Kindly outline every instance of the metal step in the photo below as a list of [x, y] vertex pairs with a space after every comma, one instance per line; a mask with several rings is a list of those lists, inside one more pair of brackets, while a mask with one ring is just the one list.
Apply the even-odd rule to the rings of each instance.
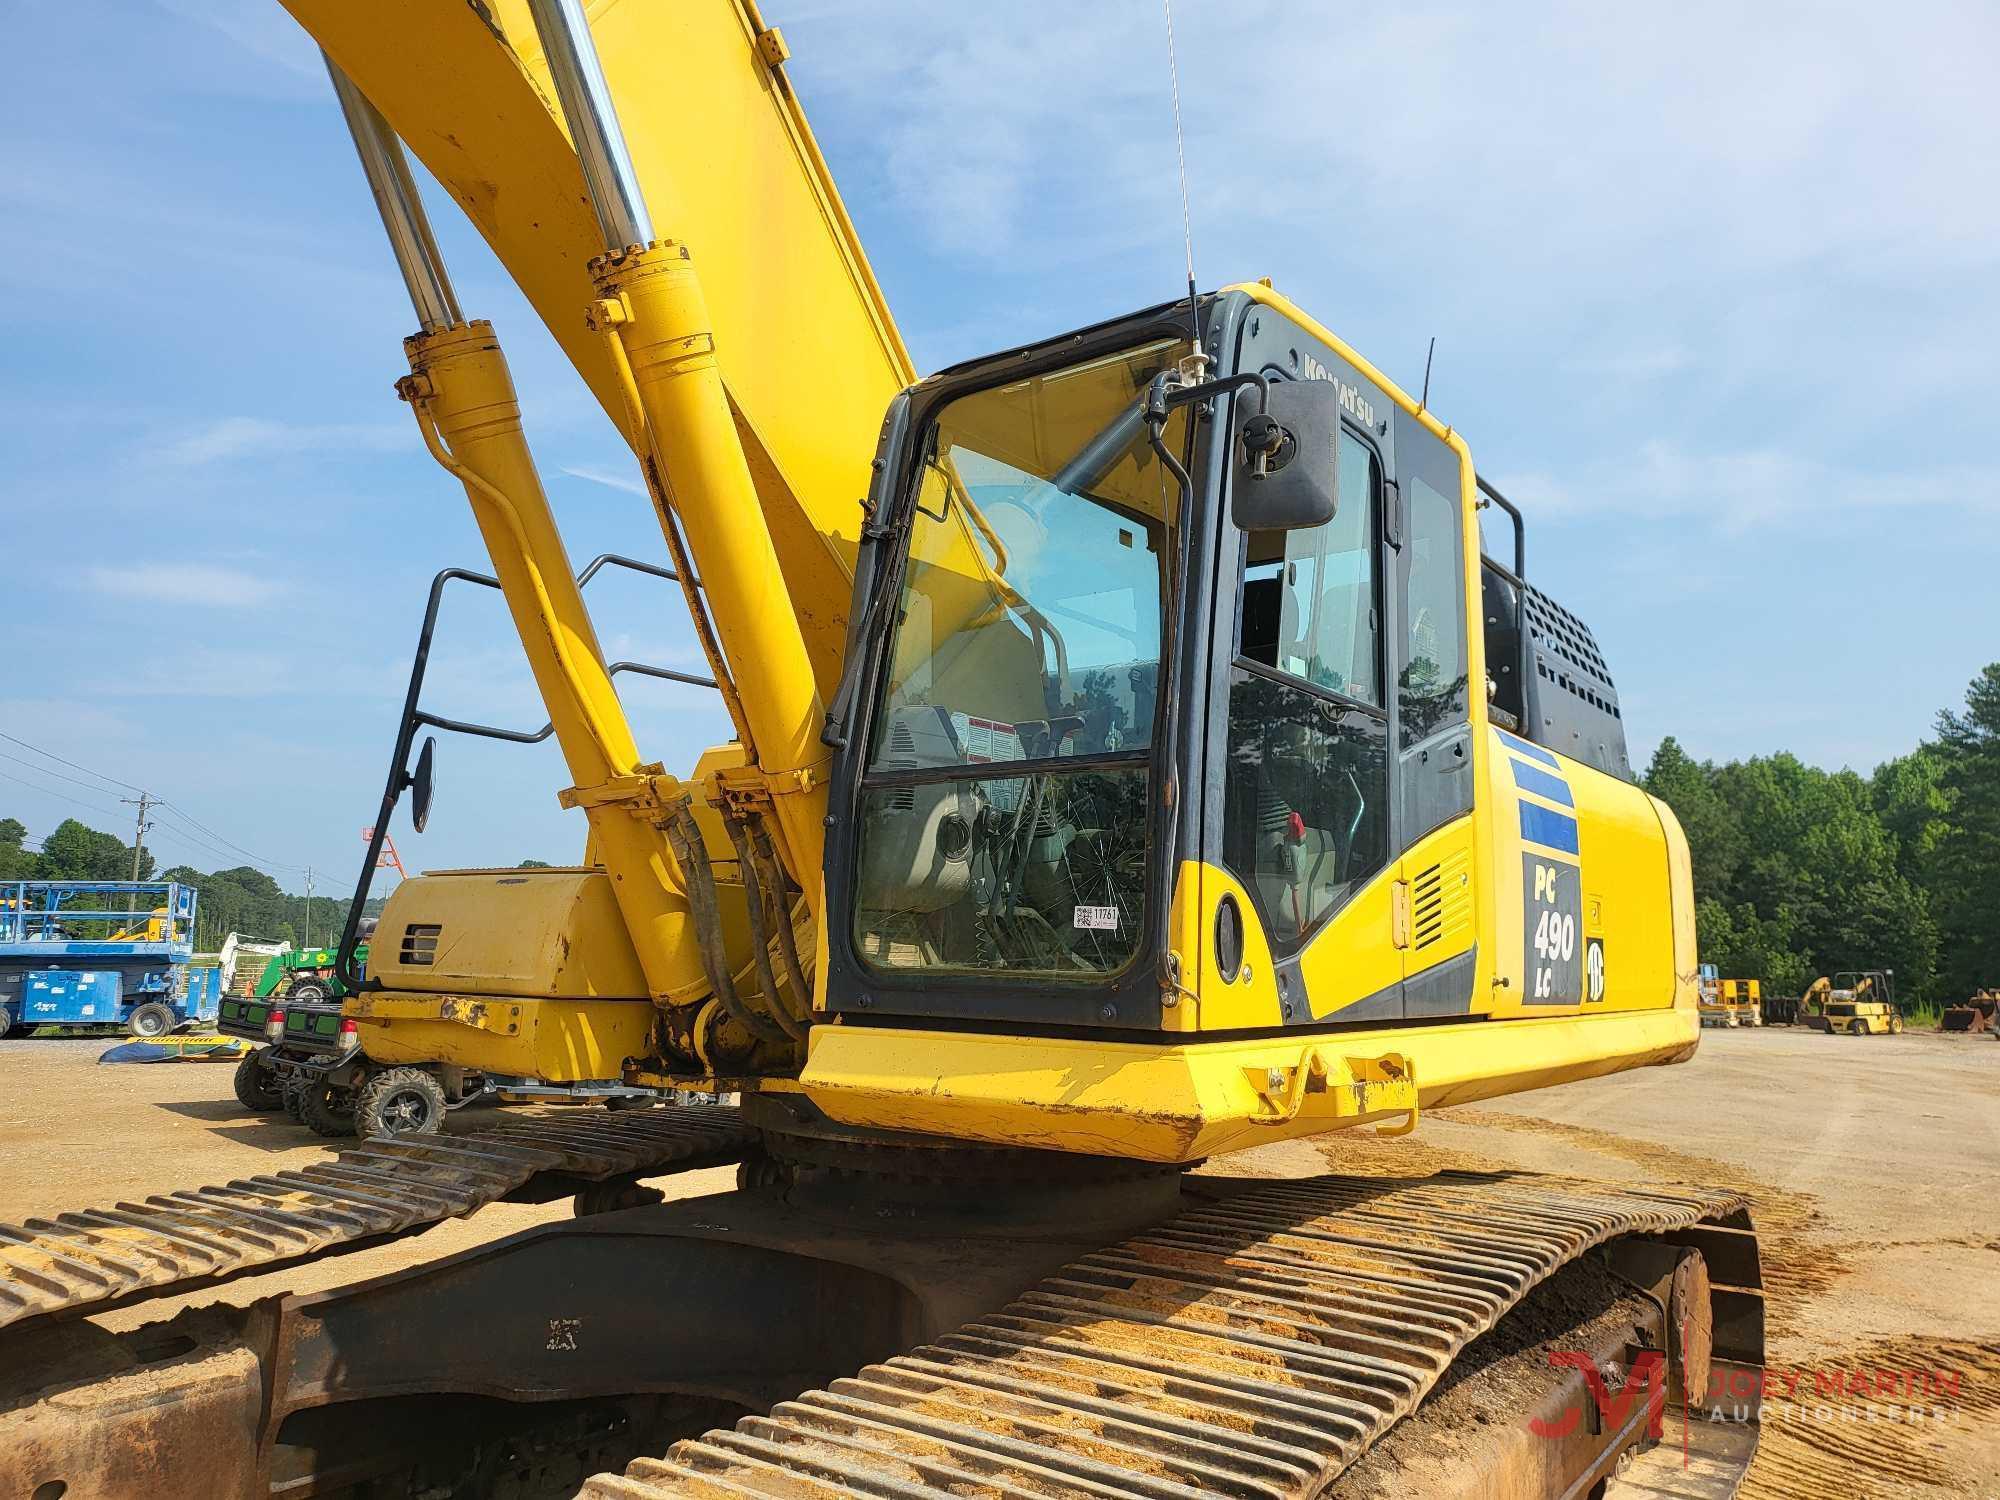
[[471, 1133], [363, 1141], [310, 1166], [12, 1225], [0, 1225], [0, 1327], [50, 1313], [90, 1310], [197, 1286], [402, 1235], [518, 1193], [543, 1174], [592, 1180], [690, 1169], [740, 1160], [754, 1133], [731, 1107], [692, 1106], [636, 1111], [563, 1111]]
[[1188, 1211], [1164, 1225], [1068, 1265], [1001, 1310], [938, 1340], [753, 1416], [591, 1481], [581, 1493], [592, 1500], [645, 1500], [662, 1495], [955, 1497], [1133, 1496], [1172, 1500], [1215, 1495], [1289, 1497], [1317, 1494], [1421, 1401], [1460, 1352], [1556, 1270], [1594, 1246], [1626, 1234], [1668, 1231], [1741, 1210], [1735, 1195], [1504, 1175], [1447, 1173], [1406, 1183], [1334, 1178], [1274, 1181]]

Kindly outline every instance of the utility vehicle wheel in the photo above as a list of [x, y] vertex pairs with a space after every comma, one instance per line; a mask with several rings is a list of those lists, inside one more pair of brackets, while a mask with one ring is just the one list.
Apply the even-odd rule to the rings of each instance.
[[11, 1011], [4, 1006], [0, 1006], [0, 1038], [4, 1038], [13, 1027], [14, 1019]]
[[447, 1112], [447, 1103], [443, 1087], [430, 1073], [415, 1067], [395, 1067], [376, 1074], [357, 1090], [354, 1111], [355, 1133], [362, 1138], [438, 1133]]
[[270, 1113], [282, 1110], [284, 1106], [283, 1092], [275, 1076], [263, 1066], [264, 1049], [258, 1049], [244, 1056], [238, 1063], [234, 1076], [234, 1092], [240, 1104], [253, 1112]]
[[163, 1003], [155, 1001], [142, 1004], [134, 1009], [128, 1020], [129, 1035], [140, 1038], [152, 1038], [164, 1036], [174, 1029], [176, 1019], [171, 1008]]
[[321, 1079], [310, 1079], [300, 1085], [298, 1092], [300, 1120], [317, 1135], [328, 1137], [343, 1137], [353, 1135], [355, 1128], [355, 1090], [339, 1087]]
[[1857, 1018], [1849, 1026], [1849, 1034], [1857, 1036], [1863, 1036], [1868, 1034], [1868, 1027], [1864, 1020]]
[[1895, 1015], [1890, 1018], [1889, 1025], [1889, 1034], [1901, 1034], [1904, 1029], [1903, 1021], [1900, 1015]]
[[301, 1005], [318, 1005], [327, 1003], [333, 998], [328, 980], [310, 975], [296, 978], [286, 993], [286, 1003]]

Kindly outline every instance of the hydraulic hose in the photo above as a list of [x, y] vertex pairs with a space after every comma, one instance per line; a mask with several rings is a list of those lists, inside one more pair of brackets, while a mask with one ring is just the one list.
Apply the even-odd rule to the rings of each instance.
[[[790, 904], [785, 902], [778, 924], [779, 947], [800, 1021], [809, 1026], [811, 1022], [811, 999], [798, 951]], [[761, 816], [750, 825], [750, 835], [760, 862], [760, 872], [771, 881], [773, 892], [783, 892], [783, 872], [764, 821]]]
[[774, 915], [781, 925], [789, 926], [758, 867], [744, 821], [732, 812], [724, 811], [724, 822], [736, 850], [748, 897], [747, 908], [751, 931], [754, 964], [771, 1016], [793, 1041], [803, 1044], [806, 1039], [806, 1028], [780, 1000], [770, 955], [771, 931]]
[[719, 912], [713, 876], [700, 830], [693, 817], [691, 801], [683, 799], [663, 825], [676, 859], [682, 869], [694, 915], [698, 950], [712, 991], [729, 1015], [756, 1039], [771, 1043], [782, 1043], [791, 1038], [788, 1031], [772, 1024], [747, 1006], [735, 988], [722, 939]]

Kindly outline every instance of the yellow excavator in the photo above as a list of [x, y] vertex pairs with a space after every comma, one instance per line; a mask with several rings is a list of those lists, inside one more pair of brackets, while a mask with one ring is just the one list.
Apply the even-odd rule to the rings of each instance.
[[[1266, 281], [1189, 295], [917, 378], [792, 90], [785, 38], [743, 0], [285, 0], [320, 45], [417, 316], [399, 390], [436, 461], [464, 486], [560, 744], [589, 841], [575, 869], [430, 872], [393, 893], [345, 1011], [371, 1064], [627, 1082], [741, 1101], [618, 1113], [561, 1112], [480, 1131], [363, 1143], [319, 1164], [0, 1230], [0, 1489], [26, 1495], [1123, 1496], [1666, 1492], [1691, 1451], [1715, 1494], [1749, 1462], [1755, 1425], [1709, 1419], [1713, 1393], [1755, 1389], [1763, 1356], [1762, 1277], [1746, 1205], [1724, 1190], [1510, 1174], [1342, 1175], [1337, 1139], [1229, 1170], [1228, 1153], [1362, 1127], [1403, 1135], [1430, 1109], [1689, 1059], [1700, 1037], [1689, 855], [1671, 811], [1633, 785], [1616, 691], [1588, 626], [1527, 581], [1521, 514], [1476, 472], [1464, 439]], [[468, 214], [630, 444], [735, 737], [675, 775], [637, 746], [535, 469], [495, 328], [461, 311], [412, 181], [407, 148]], [[575, 1198], [577, 1216], [357, 1286], [199, 1309], [116, 1336], [83, 1315], [389, 1240], [492, 1202]], [[412, 691], [378, 829], [407, 792], [421, 824], [435, 767]], [[649, 1179], [735, 1162], [735, 1190], [663, 1200]], [[1481, 556], [1479, 514], [1492, 506], [1512, 523], [1511, 561]]]

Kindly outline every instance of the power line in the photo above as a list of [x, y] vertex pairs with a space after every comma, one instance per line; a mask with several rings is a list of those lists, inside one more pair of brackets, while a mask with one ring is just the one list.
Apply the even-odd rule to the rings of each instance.
[[136, 805], [138, 811], [136, 816], [131, 879], [135, 883], [139, 881], [144, 853], [144, 843], [146, 832], [153, 826], [146, 815], [158, 803], [145, 790], [135, 799], [120, 799], [128, 805]]
[[[116, 818], [124, 815], [103, 805], [89, 802], [1, 771], [0, 777], [41, 793]], [[46, 835], [24, 837], [21, 847], [28, 853], [46, 853]], [[190, 846], [199, 848], [202, 852], [221, 858], [230, 857], [222, 851], [204, 846], [191, 839]], [[183, 837], [182, 830], [175, 829], [175, 842]]]
[[0, 779], [8, 780], [50, 796], [120, 819], [125, 816], [122, 812], [76, 798], [70, 795], [4, 772], [0, 772]]
[[[176, 805], [163, 799], [154, 799], [147, 790], [77, 763], [10, 734], [0, 731], [0, 738], [61, 764], [118, 787], [138, 793], [149, 801], [174, 812], [215, 841], [254, 865], [302, 874], [306, 867], [268, 859], [256, 854], [213, 830]], [[40, 774], [55, 777], [92, 790], [105, 791], [109, 788], [95, 786], [7, 754], [5, 759], [35, 770]], [[72, 797], [65, 799], [120, 818], [124, 815], [94, 804], [88, 804]], [[230, 856], [217, 848], [208, 851], [226, 859]], [[35, 783], [21, 782], [32, 787]], [[63, 795], [49, 791], [49, 795]], [[47, 792], [46, 788], [35, 788]]]
[[144, 789], [100, 773], [4, 732], [0, 732], [0, 738], [30, 750], [41, 756], [111, 783], [126, 790], [138, 792]]
[[[176, 838], [216, 859], [224, 861], [241, 859], [269, 874], [273, 862], [265, 861], [234, 846], [227, 847], [187, 827], [176, 819], [169, 819], [162, 826], [172, 830]], [[170, 804], [155, 803], [152, 809], [155, 817], [159, 817]], [[298, 869], [303, 867], [276, 866], [281, 869]]]
[[244, 848], [204, 825], [176, 804], [162, 800], [160, 806], [167, 808], [209, 836], [248, 858], [254, 864], [261, 864], [302, 873], [306, 867], [265, 859]]
[[23, 758], [0, 752], [0, 760], [5, 760], [34, 770], [40, 775], [51, 777], [97, 792], [108, 792], [113, 789], [95, 783], [50, 770], [46, 767]]

